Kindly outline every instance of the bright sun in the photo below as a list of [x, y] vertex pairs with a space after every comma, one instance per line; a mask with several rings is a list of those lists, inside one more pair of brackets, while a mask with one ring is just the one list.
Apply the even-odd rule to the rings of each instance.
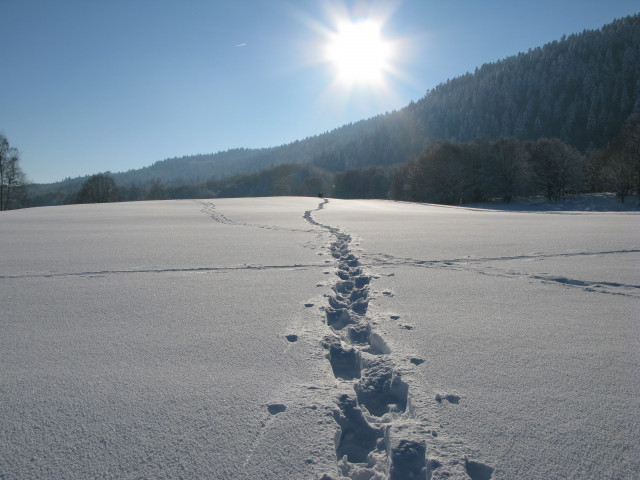
[[380, 25], [370, 20], [352, 23], [348, 22], [339, 26], [336, 32], [331, 34], [326, 51], [327, 58], [336, 68], [339, 82], [348, 85], [376, 85], [382, 83], [384, 73], [389, 67], [391, 52], [391, 46], [381, 38]]

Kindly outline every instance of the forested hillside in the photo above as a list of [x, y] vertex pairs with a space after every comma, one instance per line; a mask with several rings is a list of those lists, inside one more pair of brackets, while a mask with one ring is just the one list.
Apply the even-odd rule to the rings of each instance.
[[[605, 149], [633, 113], [640, 114], [640, 14], [618, 20], [596, 31], [585, 31], [491, 64], [486, 64], [463, 76], [449, 80], [426, 93], [424, 97], [402, 109], [343, 126], [332, 131], [278, 147], [259, 149], [237, 149], [224, 152], [163, 160], [143, 169], [114, 174], [115, 182], [125, 191], [133, 190], [136, 195], [160, 181], [168, 190], [186, 192], [193, 186], [192, 192], [241, 196], [255, 190], [274, 195], [281, 194], [277, 188], [269, 190], [250, 184], [263, 180], [253, 173], [285, 164], [310, 164], [319, 170], [307, 170], [310, 178], [325, 179], [335, 175], [330, 192], [345, 197], [361, 196], [381, 191], [381, 185], [389, 185], [393, 171], [424, 152], [426, 147], [439, 141], [469, 142], [481, 139], [492, 141], [509, 137], [524, 141], [533, 141], [543, 138], [555, 138], [583, 154], [589, 151]], [[72, 202], [84, 179], [69, 179], [64, 183], [36, 186], [32, 192], [32, 205]], [[351, 170], [356, 170], [366, 179], [378, 182], [374, 188], [353, 180]], [[222, 187], [233, 176], [234, 189]], [[242, 181], [236, 176], [249, 173], [253, 174]], [[348, 191], [348, 184], [359, 185], [355, 191]], [[384, 167], [381, 171], [366, 170], [372, 166]]]
[[582, 150], [589, 148], [603, 148], [619, 132], [622, 125], [632, 112], [640, 113], [640, 15], [634, 15], [614, 22], [597, 31], [586, 31], [495, 63], [484, 65], [471, 74], [454, 79], [438, 86], [415, 105], [410, 106], [429, 140], [450, 139], [465, 141], [483, 137], [488, 138], [511, 137], [532, 140], [542, 137], [556, 137], [568, 144]]

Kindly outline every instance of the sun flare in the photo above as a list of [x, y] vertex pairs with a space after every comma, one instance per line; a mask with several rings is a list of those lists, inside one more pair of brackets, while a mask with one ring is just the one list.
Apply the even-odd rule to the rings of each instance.
[[372, 20], [357, 22], [347, 22], [340, 25], [337, 30], [330, 36], [326, 51], [327, 59], [336, 69], [338, 80], [342, 83], [348, 85], [364, 84], [369, 85], [381, 84], [384, 74], [388, 68], [391, 54], [391, 45], [382, 38], [380, 26]]

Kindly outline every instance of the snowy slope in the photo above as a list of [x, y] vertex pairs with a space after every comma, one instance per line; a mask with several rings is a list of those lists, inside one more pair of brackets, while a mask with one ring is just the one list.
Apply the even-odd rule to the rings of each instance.
[[311, 198], [261, 198], [71, 206], [0, 212], [0, 410], [0, 477], [13, 478], [304, 478], [573, 478], [634, 478], [640, 474], [640, 326], [640, 224], [637, 212], [594, 213], [493, 211], [381, 201], [323, 201]]

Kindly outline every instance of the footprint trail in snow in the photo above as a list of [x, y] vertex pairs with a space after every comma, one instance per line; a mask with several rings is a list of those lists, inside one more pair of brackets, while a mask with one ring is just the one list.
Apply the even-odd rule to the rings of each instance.
[[[370, 286], [373, 276], [365, 270], [358, 257], [351, 250], [351, 236], [334, 227], [322, 224], [313, 218], [312, 213], [321, 210], [330, 201], [326, 199], [316, 209], [305, 212], [304, 217], [307, 222], [330, 233], [334, 239], [328, 248], [337, 265], [335, 273], [337, 278], [328, 297], [328, 304], [322, 308], [329, 331], [322, 341], [335, 378], [347, 385], [346, 393], [340, 393], [335, 401], [337, 406], [333, 413], [338, 429], [335, 442], [338, 471], [343, 478], [391, 480], [402, 479], [458, 478], [485, 479], [491, 478], [492, 468], [483, 464], [462, 459], [453, 470], [441, 469], [443, 463], [427, 457], [427, 444], [424, 438], [430, 431], [413, 416], [408, 383], [403, 379], [389, 347], [382, 336], [376, 332], [367, 313], [370, 297]], [[327, 480], [335, 478], [325, 473], [320, 479]], [[416, 360], [412, 365], [419, 365], [422, 361]]]

